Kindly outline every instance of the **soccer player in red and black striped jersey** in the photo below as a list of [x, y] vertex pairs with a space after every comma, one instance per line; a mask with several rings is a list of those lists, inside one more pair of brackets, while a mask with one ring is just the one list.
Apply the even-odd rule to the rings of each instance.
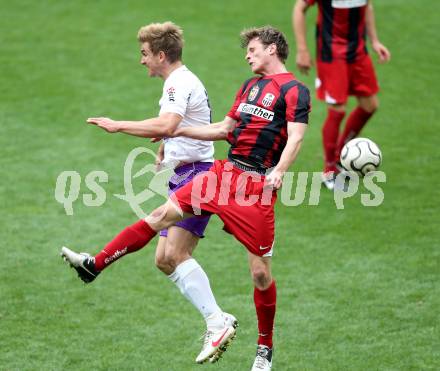
[[[252, 370], [257, 371], [270, 371], [272, 363], [272, 339], [276, 305], [276, 287], [271, 270], [271, 259], [274, 249], [275, 220], [274, 206], [283, 176], [298, 155], [307, 126], [310, 109], [310, 98], [308, 89], [287, 71], [284, 63], [288, 56], [288, 45], [284, 35], [271, 26], [242, 31], [242, 46], [246, 48], [246, 60], [256, 76], [246, 81], [238, 90], [232, 107], [223, 121], [210, 125], [195, 127], [186, 126], [177, 128], [173, 134], [201, 140], [227, 140], [231, 143], [228, 159], [215, 161], [211, 169], [194, 177], [192, 181], [177, 190], [171, 198], [147, 217], [124, 229], [105, 248], [108, 255], [115, 256], [115, 260], [127, 254], [138, 250], [148, 243], [158, 232], [192, 216], [217, 214], [224, 223], [224, 228], [246, 247], [254, 285], [254, 301], [256, 309], [259, 335], [257, 351]], [[96, 276], [100, 255], [88, 258], [75, 266], [78, 271], [85, 268]], [[219, 357], [222, 350], [222, 336], [216, 339], [207, 338], [206, 346], [213, 349], [211, 360]]]
[[[176, 193], [181, 209], [191, 214], [196, 207], [209, 214], [215, 213], [223, 220], [225, 231], [231, 233], [247, 248], [250, 267], [254, 284], [254, 299], [257, 315], [259, 335], [257, 353], [252, 369], [254, 371], [270, 370], [272, 362], [272, 338], [276, 304], [276, 287], [271, 271], [271, 258], [274, 247], [274, 204], [276, 200], [276, 190], [281, 187], [283, 175], [297, 156], [307, 127], [310, 109], [310, 97], [308, 89], [296, 79], [292, 73], [287, 71], [284, 63], [288, 55], [288, 45], [283, 34], [271, 26], [244, 30], [241, 35], [243, 47], [247, 47], [246, 60], [256, 76], [246, 81], [238, 90], [232, 107], [223, 121], [200, 129], [188, 128], [178, 129], [178, 134], [201, 140], [227, 140], [231, 145], [227, 160], [216, 161], [211, 171], [217, 186], [211, 197], [207, 201], [202, 192], [194, 192], [194, 187], [186, 186]], [[201, 183], [195, 178], [193, 183]], [[248, 203], [252, 198], [257, 201]]]
[[[334, 177], [338, 170], [336, 166], [339, 159], [339, 153], [345, 143], [358, 135], [361, 130], [376, 110], [378, 106], [377, 94], [379, 89], [373, 65], [367, 51], [366, 42], [366, 36], [370, 39], [373, 50], [378, 54], [380, 63], [390, 61], [390, 51], [379, 41], [376, 30], [373, 8], [371, 0], [297, 0], [293, 12], [293, 24], [297, 45], [297, 66], [301, 72], [307, 73], [313, 64], [306, 42], [306, 31], [305, 14], [309, 7], [316, 3], [318, 7], [318, 14], [316, 28], [316, 48], [317, 70], [316, 86], [318, 99], [325, 101], [328, 105], [328, 113], [322, 129], [325, 164], [323, 174], [323, 183], [331, 190], [334, 186]], [[339, 128], [346, 111], [346, 103], [349, 95], [356, 96], [358, 104], [348, 117], [344, 130], [339, 134]]]

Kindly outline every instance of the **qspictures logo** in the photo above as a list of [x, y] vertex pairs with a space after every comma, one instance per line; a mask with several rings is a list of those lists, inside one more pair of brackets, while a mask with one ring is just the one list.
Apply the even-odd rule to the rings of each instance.
[[[165, 201], [174, 196], [168, 196], [168, 183], [171, 177], [174, 173], [172, 164], [158, 168], [156, 164], [156, 153], [144, 147], [136, 147], [128, 154], [123, 168], [124, 190], [124, 194], [113, 194], [114, 197], [127, 203], [128, 205], [138, 218], [145, 218], [151, 210], [145, 212], [143, 207], [148, 206], [146, 202], [156, 197]], [[82, 203], [88, 207], [98, 207], [103, 205], [107, 198], [107, 193], [103, 185], [110, 182], [110, 176], [107, 172], [100, 170], [94, 170], [88, 173], [83, 180], [80, 173], [74, 170], [69, 170], [61, 172], [56, 180], [55, 191], [55, 200], [59, 203], [63, 205], [66, 215], [70, 216], [74, 215], [74, 205], [80, 198], [81, 189], [87, 189], [82, 195]], [[145, 185], [139, 191], [139, 187], [135, 187], [135, 182], [140, 183]], [[136, 171], [134, 169], [141, 166], [140, 170]]]
[[[124, 181], [124, 193], [111, 195], [125, 202], [138, 218], [152, 217], [148, 214], [153, 211], [149, 201], [155, 198], [164, 202], [171, 199], [171, 203], [182, 216], [182, 211], [174, 194], [169, 194], [168, 185], [172, 176], [172, 183], [177, 184], [183, 182], [187, 177], [191, 177], [196, 168], [190, 168], [183, 174], [175, 174], [172, 164], [158, 169], [155, 164], [156, 154], [152, 151], [143, 147], [136, 147], [127, 156], [122, 173]], [[218, 205], [227, 205], [231, 196], [237, 204], [243, 207], [253, 206], [257, 201], [263, 204], [270, 204], [273, 189], [266, 185], [263, 191], [258, 194], [248, 194], [242, 191], [254, 185], [265, 181], [265, 176], [254, 172], [241, 172], [234, 187], [228, 180], [233, 171], [233, 164], [226, 162], [222, 179], [218, 179], [215, 173], [209, 171], [199, 174], [192, 183], [191, 196], [194, 214], [200, 213], [203, 203], [208, 203], [215, 199], [217, 190], [222, 195]], [[74, 170], [69, 170], [61, 172], [56, 180], [54, 196], [56, 201], [62, 205], [66, 214], [70, 216], [74, 215], [74, 206], [80, 199], [82, 192], [82, 203], [89, 207], [98, 207], [103, 205], [108, 197], [104, 185], [109, 183], [111, 178], [109, 174], [101, 170], [94, 170], [90, 172], [83, 178], [80, 173]], [[386, 174], [381, 171], [374, 171], [361, 178], [355, 173], [341, 173], [337, 175], [332, 196], [336, 209], [341, 210], [345, 208], [344, 201], [360, 194], [360, 203], [366, 207], [376, 207], [382, 204], [385, 196], [380, 184], [386, 182]], [[322, 172], [286, 172], [283, 178], [283, 185], [278, 192], [278, 198], [285, 207], [293, 207], [302, 205], [317, 206], [321, 203], [321, 192], [330, 192], [322, 187]], [[164, 215], [159, 213], [153, 216], [159, 219]], [[134, 168], [141, 168], [137, 172]], [[141, 190], [138, 183], [142, 184]], [[85, 187], [86, 191], [80, 192]]]

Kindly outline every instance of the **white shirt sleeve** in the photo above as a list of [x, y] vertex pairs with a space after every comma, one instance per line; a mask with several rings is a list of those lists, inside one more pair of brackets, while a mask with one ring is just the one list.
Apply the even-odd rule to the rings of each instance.
[[160, 103], [161, 108], [160, 110], [160, 114], [167, 112], [179, 114], [180, 116], [184, 117], [186, 112], [188, 103], [191, 95], [191, 86], [185, 81], [181, 79], [168, 79], [164, 85], [163, 94]]

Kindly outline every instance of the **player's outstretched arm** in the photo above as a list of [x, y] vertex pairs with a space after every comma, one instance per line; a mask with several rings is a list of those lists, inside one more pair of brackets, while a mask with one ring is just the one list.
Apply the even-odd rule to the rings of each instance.
[[164, 137], [169, 137], [174, 136], [174, 133], [182, 119], [182, 117], [175, 113], [165, 112], [158, 117], [140, 121], [116, 121], [106, 117], [92, 118], [88, 118], [87, 122], [103, 129], [110, 133], [122, 132], [130, 135], [149, 138]]
[[306, 12], [309, 6], [305, 0], [297, 0], [295, 4], [293, 9], [292, 20], [292, 24], [296, 40], [296, 47], [297, 51], [296, 58], [296, 63], [297, 67], [301, 73], [308, 74], [309, 69], [311, 68], [313, 64], [307, 44], [306, 33]]
[[235, 127], [236, 121], [228, 116], [226, 116], [224, 120], [220, 122], [208, 125], [195, 127], [188, 127], [178, 128], [175, 132], [173, 136], [182, 136], [200, 140], [209, 140], [207, 141], [223, 140], [227, 139], [228, 133]]
[[266, 178], [266, 183], [276, 189], [280, 188], [282, 184], [282, 180], [283, 176], [290, 166], [295, 160], [298, 154], [307, 128], [307, 124], [296, 122], [288, 122], [288, 139], [285, 147], [281, 155], [280, 159], [278, 163], [272, 171]]
[[368, 2], [366, 13], [366, 21], [367, 33], [372, 45], [373, 50], [378, 54], [380, 63], [384, 63], [389, 61], [391, 57], [391, 54], [387, 48], [379, 41], [376, 28], [374, 12], [373, 5], [371, 1]]

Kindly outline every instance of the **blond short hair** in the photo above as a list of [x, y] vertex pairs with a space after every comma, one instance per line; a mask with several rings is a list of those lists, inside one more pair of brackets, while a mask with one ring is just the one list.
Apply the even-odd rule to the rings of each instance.
[[182, 28], [169, 21], [164, 23], [153, 23], [140, 28], [138, 32], [137, 38], [140, 43], [148, 42], [150, 49], [155, 55], [162, 50], [171, 64], [182, 59], [182, 51], [184, 43]]
[[289, 49], [287, 41], [283, 33], [277, 29], [271, 26], [265, 26], [263, 27], [246, 29], [242, 31], [240, 35], [241, 39], [241, 44], [243, 48], [246, 48], [250, 41], [256, 38], [258, 38], [265, 47], [269, 46], [271, 44], [275, 44], [278, 58], [284, 63], [287, 58], [289, 53]]

